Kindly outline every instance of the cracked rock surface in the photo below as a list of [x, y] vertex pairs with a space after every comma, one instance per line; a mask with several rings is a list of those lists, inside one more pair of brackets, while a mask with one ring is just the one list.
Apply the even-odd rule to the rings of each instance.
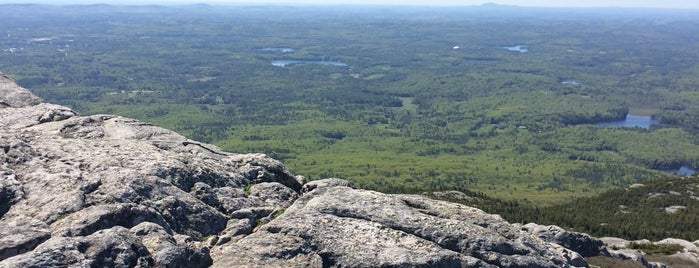
[[237, 154], [225, 152], [215, 146], [190, 140], [174, 132], [133, 119], [110, 115], [81, 116], [67, 107], [46, 103], [0, 73], [0, 267], [392, 267], [549, 267], [588, 266], [578, 254], [558, 245], [550, 243], [500, 218], [474, 208], [413, 195], [390, 195], [352, 188], [351, 182], [335, 179], [310, 182], [304, 185], [280, 162], [261, 154]]
[[[206, 267], [212, 264], [208, 246], [202, 242], [203, 238], [214, 236], [234, 227], [228, 226], [233, 214], [264, 207], [272, 212], [290, 205], [302, 186], [291, 173], [278, 161], [261, 154], [234, 154], [225, 152], [214, 146], [189, 140], [179, 134], [132, 119], [109, 115], [79, 116], [67, 107], [45, 103], [7, 77], [0, 74], [0, 190], [0, 267], [57, 266], [131, 267], [135, 266]], [[245, 193], [244, 187], [258, 183], [254, 196]], [[235, 230], [238, 235], [251, 233], [253, 225]], [[253, 224], [260, 218], [268, 215], [254, 214], [249, 216]]]
[[[389, 195], [366, 190], [359, 190], [335, 183], [320, 181], [318, 186], [303, 195], [280, 216], [260, 227], [253, 233], [235, 242], [212, 249], [215, 267], [236, 267], [240, 266], [263, 267], [378, 267], [563, 267], [573, 265], [571, 256], [578, 255], [559, 246], [542, 241], [535, 236], [508, 223], [496, 215], [488, 214], [478, 209], [415, 195]], [[582, 258], [577, 258], [578, 264], [587, 266]]]

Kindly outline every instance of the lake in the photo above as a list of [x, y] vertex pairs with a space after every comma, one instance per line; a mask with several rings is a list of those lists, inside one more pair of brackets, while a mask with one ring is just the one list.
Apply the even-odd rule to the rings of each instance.
[[271, 64], [278, 67], [286, 67], [290, 65], [297, 64], [315, 64], [333, 66], [337, 66], [341, 67], [348, 66], [347, 64], [343, 62], [333, 61], [323, 61], [301, 60], [273, 60], [272, 59]]
[[639, 115], [627, 114], [626, 118], [625, 120], [604, 122], [598, 123], [596, 124], [597, 126], [612, 127], [635, 128], [638, 127], [640, 128], [649, 129], [651, 125], [654, 125], [660, 123], [656, 120], [652, 120], [650, 116], [643, 116]]
[[524, 53], [528, 52], [528, 48], [527, 50], [526, 46], [521, 45], [517, 45], [515, 46], [505, 47], [501, 47], [510, 51], [518, 52], [523, 53]]

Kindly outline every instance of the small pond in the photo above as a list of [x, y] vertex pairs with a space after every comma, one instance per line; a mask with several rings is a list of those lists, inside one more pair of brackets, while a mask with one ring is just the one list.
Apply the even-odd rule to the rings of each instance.
[[273, 60], [272, 59], [271, 64], [278, 67], [286, 67], [290, 65], [297, 64], [315, 64], [333, 66], [337, 66], [341, 67], [348, 66], [346, 63], [337, 61], [324, 61], [302, 60]]
[[514, 46], [507, 46], [501, 48], [508, 50], [509, 51], [524, 53], [528, 52], [527, 46], [521, 45], [518, 45]]
[[678, 169], [678, 170], [672, 172], [674, 173], [681, 176], [687, 176], [692, 175], [696, 173], [696, 170], [690, 168], [685, 166], [683, 166]]
[[613, 121], [597, 123], [596, 126], [613, 127], [634, 128], [638, 127], [640, 128], [649, 129], [651, 125], [654, 125], [660, 123], [656, 120], [652, 120], [650, 116], [635, 115], [631, 114], [627, 114], [626, 119], [618, 121]]

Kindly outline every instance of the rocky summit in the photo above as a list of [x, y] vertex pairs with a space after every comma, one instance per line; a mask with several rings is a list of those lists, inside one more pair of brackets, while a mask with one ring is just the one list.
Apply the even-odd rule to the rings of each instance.
[[226, 152], [215, 146], [190, 140], [174, 132], [136, 120], [112, 115], [81, 116], [67, 107], [46, 103], [0, 73], [0, 267], [418, 267], [588, 267], [583, 256], [605, 254], [600, 242], [586, 235], [549, 227], [513, 225], [499, 217], [468, 206], [435, 200], [419, 195], [391, 195], [353, 188], [347, 180], [331, 179], [303, 183], [303, 177], [293, 175], [282, 163], [263, 154], [238, 154]]

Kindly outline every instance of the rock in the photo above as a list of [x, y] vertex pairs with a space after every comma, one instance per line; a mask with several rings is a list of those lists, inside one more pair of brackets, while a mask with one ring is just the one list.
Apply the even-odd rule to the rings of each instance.
[[682, 246], [684, 248], [684, 252], [690, 252], [699, 253], [699, 246], [697, 246], [697, 244], [681, 239], [672, 238], [668, 238], [655, 242], [653, 242], [653, 244], [658, 245], [670, 245], [674, 244]]
[[155, 266], [162, 267], [207, 267], [211, 265], [212, 261], [206, 248], [198, 249], [176, 240], [169, 232], [160, 225], [149, 222], [143, 222], [130, 229], [131, 234], [137, 236], [153, 258]]
[[451, 190], [453, 191], [447, 191], [435, 192], [431, 193], [436, 197], [440, 199], [452, 200], [463, 201], [469, 201], [478, 200], [478, 198], [469, 196], [466, 194], [460, 191], [455, 191]]
[[225, 230], [221, 234], [215, 242], [216, 245], [219, 245], [227, 243], [237, 237], [250, 234], [253, 230], [256, 224], [256, 220], [253, 216], [249, 218], [233, 219], [229, 220]]
[[660, 262], [649, 262], [645, 257], [644, 253], [637, 250], [631, 249], [621, 249], [617, 250], [609, 250], [610, 257], [619, 259], [624, 260], [630, 260], [634, 261], [647, 268], [669, 268], [670, 266]]
[[[215, 146], [192, 141], [174, 132], [133, 119], [110, 115], [79, 116], [68, 107], [46, 103], [5, 76], [0, 74], [0, 267], [46, 266], [143, 267], [151, 266], [174, 267], [205, 267], [212, 263], [206, 240], [220, 240], [220, 234], [245, 235], [250, 233], [258, 220], [270, 220], [276, 210], [285, 209], [297, 196], [302, 184], [281, 163], [262, 154], [237, 154], [225, 152]], [[245, 195], [244, 187], [264, 182], [257, 189], [254, 196]], [[248, 211], [251, 217], [240, 223], [233, 216]]]
[[681, 252], [683, 253], [678, 253], [668, 256], [671, 258], [677, 260], [679, 260], [683, 263], [687, 264], [688, 266], [695, 267], [699, 267], [699, 253], [695, 252]]
[[351, 182], [345, 180], [334, 178], [328, 178], [330, 179], [325, 179], [321, 180], [313, 181], [306, 183], [302, 188], [301, 193], [304, 194], [314, 190], [318, 188], [322, 188], [342, 186], [347, 187], [354, 188], [354, 184]]
[[[609, 257], [625, 260], [631, 260], [639, 263], [639, 264], [648, 268], [659, 268], [670, 267], [665, 264], [658, 262], [649, 262], [645, 257], [644, 253], [636, 249], [632, 249], [626, 248], [632, 244], [651, 244], [651, 241], [646, 239], [631, 241], [619, 238], [611, 237], [603, 237], [599, 239], [608, 247]], [[687, 241], [676, 239], [666, 239], [653, 244], [677, 244], [686, 245], [691, 248], [692, 243]]]
[[[0, 175], [0, 218], [9, 210], [10, 206], [17, 203], [24, 197], [24, 193], [23, 188], [20, 183], [16, 179], [16, 177], [12, 171], [8, 170], [2, 172]], [[9, 145], [8, 148], [9, 151]]]
[[629, 245], [630, 241], [621, 238], [611, 237], [602, 237], [598, 239], [601, 240], [607, 247], [616, 249], [625, 248]]
[[646, 239], [642, 239], [638, 240], [635, 240], [630, 242], [637, 244], [648, 244], [653, 243], [650, 240]]
[[298, 198], [298, 194], [291, 189], [279, 183], [274, 182], [272, 183], [258, 183], [251, 187], [249, 197], [257, 199], [260, 205], [276, 207], [288, 207], [292, 202]]
[[649, 193], [645, 196], [650, 199], [660, 197], [665, 196], [668, 194], [662, 193]]
[[67, 119], [77, 115], [75, 112], [69, 109], [65, 109], [60, 107], [56, 107], [58, 108], [50, 110], [47, 111], [39, 117], [39, 123], [44, 123], [48, 122], [59, 121]]
[[222, 187], [220, 188], [213, 189], [217, 203], [219, 204], [220, 208], [224, 213], [229, 214], [247, 207], [251, 207], [254, 206], [254, 202], [248, 198], [243, 189], [236, 188], [230, 187]]
[[212, 187], [205, 183], [201, 182], [196, 182], [190, 191], [192, 195], [206, 204], [212, 207], [216, 207], [221, 209], [221, 204], [217, 197], [215, 192]]
[[390, 195], [364, 190], [357, 190], [344, 186], [336, 180], [315, 182], [316, 187], [302, 196], [280, 216], [239, 240], [211, 248], [215, 267], [249, 266], [254, 267], [379, 267], [383, 266], [406, 267], [420, 266], [441, 267], [556, 267], [573, 265], [571, 258], [580, 266], [586, 266], [585, 262], [573, 252], [540, 240], [531, 234], [521, 231], [500, 218], [477, 209], [453, 203], [433, 200], [423, 196], [405, 195]]
[[569, 250], [562, 246], [557, 244], [552, 244], [553, 248], [567, 260], [571, 266], [576, 267], [586, 267], [590, 266], [587, 263], [587, 262], [583, 256], [576, 252]]
[[32, 251], [6, 259], [0, 262], [0, 267], [64, 267], [68, 266], [75, 267], [149, 267], [154, 265], [153, 259], [149, 257], [149, 253], [140, 241], [129, 233], [128, 229], [121, 227], [116, 227], [109, 229], [101, 230], [91, 235], [83, 237], [53, 237], [38, 246]]
[[120, 226], [130, 228], [144, 222], [153, 222], [169, 228], [164, 218], [154, 209], [139, 205], [128, 203], [121, 203], [119, 204], [107, 204], [91, 206], [70, 214], [53, 223], [51, 227], [54, 236], [85, 236], [93, 233], [99, 230], [106, 229], [116, 226]]
[[663, 263], [659, 262], [648, 262], [647, 267], [650, 268], [671, 268], [671, 267]]
[[246, 164], [239, 168], [239, 172], [243, 173], [247, 179], [251, 179], [254, 183], [269, 182], [278, 182], [288, 187], [297, 192], [301, 190], [301, 185], [297, 179], [280, 161], [270, 158], [263, 154], [238, 154], [231, 157], [233, 161], [234, 161]]
[[648, 262], [645, 258], [642, 252], [636, 251], [638, 250], [628, 249], [621, 249], [617, 250], [609, 250], [610, 255], [611, 257], [620, 259], [625, 260], [632, 260], [636, 262], [638, 262], [647, 267], [648, 267], [649, 263]]
[[181, 234], [185, 234], [196, 238], [200, 238], [211, 235], [216, 234], [224, 229], [227, 221], [226, 216], [221, 213], [214, 208], [207, 206], [202, 202], [198, 202], [195, 198], [189, 196], [183, 195], [183, 199], [172, 196], [165, 197], [155, 202], [156, 209], [174, 230]]
[[666, 207], [665, 206], [664, 211], [669, 214], [673, 214], [681, 211], [686, 209], [686, 206], [674, 205], [672, 206]]
[[12, 220], [0, 222], [0, 261], [32, 250], [40, 244], [52, 237], [48, 227], [41, 222], [33, 221], [28, 218], [16, 218]]
[[306, 177], [302, 175], [296, 175], [295, 178], [297, 182], [301, 185], [303, 185], [307, 183], [308, 181]]
[[2, 73], [0, 73], [0, 103], [1, 103], [0, 107], [12, 107], [16, 108], [21, 107], [37, 105], [44, 101], [27, 90], [23, 88], [18, 87], [14, 81], [9, 77]]
[[537, 236], [542, 240], [560, 245], [568, 249], [578, 253], [585, 257], [589, 257], [601, 255], [607, 255], [603, 241], [592, 237], [587, 234], [567, 231], [555, 225], [544, 226], [533, 223], [530, 223], [522, 226], [522, 229], [531, 233]]

